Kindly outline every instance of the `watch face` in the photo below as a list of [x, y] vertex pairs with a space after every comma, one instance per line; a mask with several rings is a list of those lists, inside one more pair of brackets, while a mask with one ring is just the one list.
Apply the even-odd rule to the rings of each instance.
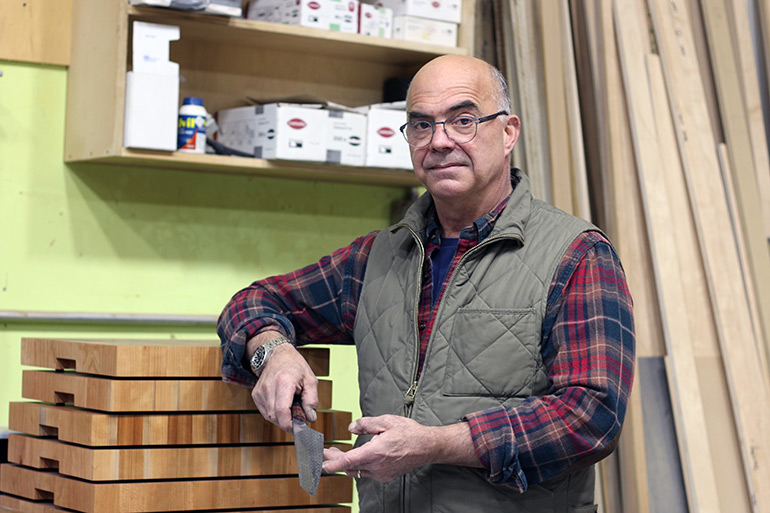
[[258, 371], [264, 363], [265, 355], [265, 348], [261, 346], [257, 348], [257, 349], [251, 361], [252, 368], [254, 371]]

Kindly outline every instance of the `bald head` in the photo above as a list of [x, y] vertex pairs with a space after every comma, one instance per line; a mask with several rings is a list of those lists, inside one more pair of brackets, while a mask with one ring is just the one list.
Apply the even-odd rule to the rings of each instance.
[[412, 102], [412, 92], [417, 90], [422, 91], [426, 90], [439, 89], [443, 86], [451, 84], [453, 80], [460, 78], [473, 79], [479, 81], [479, 87], [489, 95], [499, 110], [511, 113], [511, 104], [507, 84], [505, 78], [499, 70], [485, 61], [473, 57], [450, 55], [444, 55], [431, 60], [420, 69], [414, 77], [409, 87], [407, 95], [407, 111]]

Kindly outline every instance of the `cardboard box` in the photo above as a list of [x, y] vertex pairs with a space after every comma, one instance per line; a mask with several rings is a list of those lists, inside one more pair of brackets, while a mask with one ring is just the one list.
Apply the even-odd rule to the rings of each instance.
[[448, 22], [427, 19], [414, 16], [405, 16], [394, 16], [393, 35], [393, 39], [398, 39], [422, 43], [453, 47], [457, 47], [457, 24]]
[[135, 148], [175, 151], [177, 147], [177, 123], [179, 103], [179, 64], [169, 61], [169, 42], [180, 38], [180, 27], [134, 21], [133, 28], [132, 55], [132, 71], [127, 72], [124, 126], [124, 147]]
[[366, 117], [362, 113], [325, 103], [304, 103], [275, 102], [224, 110], [217, 112], [216, 121], [218, 126], [217, 141], [231, 148], [248, 153], [257, 158], [324, 162], [354, 166], [363, 166], [365, 161], [365, 145]]
[[199, 6], [205, 2], [190, 1], [186, 3], [178, 1], [172, 5], [172, 0], [130, 0], [130, 5], [145, 5], [179, 9], [180, 10], [191, 10], [196, 12], [234, 17], [241, 17], [242, 13], [241, 0], [208, 0], [202, 10]]
[[392, 38], [393, 16], [393, 10], [385, 7], [378, 7], [365, 3], [361, 3], [359, 11], [359, 32], [360, 34], [386, 38]]
[[325, 162], [354, 166], [365, 166], [367, 117], [362, 113], [340, 110], [332, 110], [326, 109], [326, 127], [324, 131], [326, 135], [325, 145], [326, 149]]
[[365, 166], [402, 169], [413, 169], [408, 143], [404, 139], [399, 129], [407, 120], [404, 101], [391, 103], [370, 105], [360, 108], [361, 112], [365, 112], [367, 117]]
[[359, 0], [251, 0], [247, 12], [247, 18], [260, 21], [266, 21], [303, 26], [347, 33], [358, 33], [358, 22]]
[[326, 156], [323, 134], [325, 123], [325, 114], [320, 105], [307, 105], [284, 103], [271, 103], [273, 104], [250, 106], [222, 110], [217, 113], [216, 120], [219, 128], [217, 140], [228, 147], [251, 154], [256, 158], [271, 159], [281, 159], [323, 162]]
[[457, 23], [462, 22], [462, 0], [376, 0], [375, 5], [389, 8], [393, 10], [394, 17], [403, 15], [414, 16], [435, 20]]

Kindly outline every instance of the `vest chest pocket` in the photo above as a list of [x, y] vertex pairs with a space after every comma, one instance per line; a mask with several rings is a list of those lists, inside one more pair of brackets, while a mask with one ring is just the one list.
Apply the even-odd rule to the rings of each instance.
[[527, 397], [531, 395], [532, 381], [541, 358], [539, 351], [540, 334], [534, 309], [506, 310], [460, 309], [457, 313], [449, 340], [443, 387], [443, 396], [480, 396], [506, 398], [515, 397]]

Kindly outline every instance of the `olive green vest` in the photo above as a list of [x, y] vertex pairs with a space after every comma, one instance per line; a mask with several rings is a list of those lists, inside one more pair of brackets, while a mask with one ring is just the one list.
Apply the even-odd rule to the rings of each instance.
[[[589, 223], [532, 198], [527, 177], [517, 169], [520, 181], [488, 237], [463, 255], [440, 302], [419, 382], [414, 383], [420, 343], [417, 315], [423, 269], [425, 224], [433, 199], [426, 193], [411, 207], [402, 222], [379, 233], [372, 246], [354, 327], [359, 369], [360, 404], [363, 415], [399, 414], [408, 416], [425, 425], [445, 425], [458, 422], [464, 415], [494, 406], [514, 407], [529, 396], [546, 394], [549, 384], [540, 349], [541, 327], [545, 315], [547, 296], [554, 273], [570, 243], [582, 232], [597, 229]], [[428, 465], [386, 484], [363, 478], [358, 484], [361, 513], [546, 512], [593, 512], [593, 467], [529, 487], [523, 495], [511, 486], [490, 485], [481, 469], [443, 465]], [[365, 442], [367, 437], [358, 437], [357, 446]]]

